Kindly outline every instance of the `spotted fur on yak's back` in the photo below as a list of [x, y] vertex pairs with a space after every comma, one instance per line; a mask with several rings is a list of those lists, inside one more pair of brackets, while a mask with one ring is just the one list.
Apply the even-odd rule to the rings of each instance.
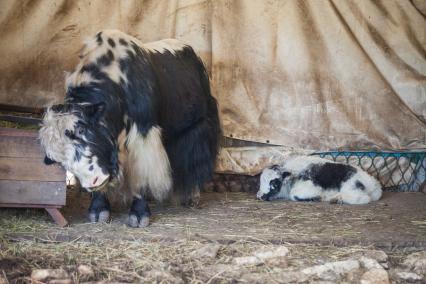
[[175, 39], [166, 39], [159, 41], [144, 44], [136, 38], [117, 30], [104, 30], [97, 33], [95, 37], [88, 38], [84, 43], [84, 45], [79, 55], [81, 59], [74, 72], [68, 75], [66, 81], [66, 89], [71, 88], [83, 84], [87, 84], [98, 80], [101, 78], [93, 77], [93, 73], [101, 73], [106, 75], [116, 83], [127, 82], [127, 79], [120, 66], [120, 60], [136, 54], [138, 48], [142, 48], [149, 52], [169, 52], [173, 54], [187, 46], [187, 45]]

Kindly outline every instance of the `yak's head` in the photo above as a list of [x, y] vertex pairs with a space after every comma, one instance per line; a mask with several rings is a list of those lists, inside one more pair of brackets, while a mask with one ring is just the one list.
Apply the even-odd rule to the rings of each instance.
[[105, 109], [105, 103], [99, 103], [97, 104], [73, 104], [57, 105], [52, 107], [47, 110], [44, 116], [42, 126], [39, 133], [39, 137], [46, 154], [45, 163], [47, 164], [57, 162], [63, 165], [65, 169], [74, 174], [79, 180], [81, 185], [89, 191], [93, 191], [101, 188], [107, 184], [118, 173], [117, 150], [117, 145], [107, 128], [103, 117]]
[[260, 177], [260, 187], [257, 193], [257, 198], [263, 200], [269, 201], [277, 198], [281, 191], [282, 187], [285, 182], [286, 178], [292, 175], [288, 172], [283, 172], [278, 165], [274, 165], [274, 166], [264, 169]]

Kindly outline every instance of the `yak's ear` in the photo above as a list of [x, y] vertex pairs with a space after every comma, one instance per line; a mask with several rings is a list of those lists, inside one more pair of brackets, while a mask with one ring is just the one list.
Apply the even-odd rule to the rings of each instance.
[[100, 102], [100, 103], [93, 104], [91, 105], [85, 106], [85, 110], [84, 108], [85, 113], [92, 123], [97, 123], [99, 120], [103, 115], [105, 111], [106, 105], [104, 102]]
[[46, 156], [45, 155], [44, 162], [46, 165], [51, 165], [57, 162], [51, 159]]

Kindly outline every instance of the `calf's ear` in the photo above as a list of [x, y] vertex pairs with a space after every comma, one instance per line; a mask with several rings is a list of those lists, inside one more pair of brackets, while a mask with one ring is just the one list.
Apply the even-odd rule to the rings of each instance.
[[289, 172], [283, 172], [282, 175], [283, 180], [284, 179], [292, 174]]
[[44, 162], [46, 165], [50, 165], [55, 163], [57, 162], [51, 159], [46, 156], [45, 155]]

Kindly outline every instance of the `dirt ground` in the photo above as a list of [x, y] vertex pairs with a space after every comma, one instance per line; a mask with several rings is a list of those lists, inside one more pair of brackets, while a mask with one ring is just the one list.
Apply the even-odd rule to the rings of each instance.
[[[70, 190], [66, 206], [61, 210], [70, 222], [70, 227], [60, 228], [52, 223], [48, 215], [41, 210], [0, 209], [0, 279], [13, 283], [31, 282], [31, 277], [41, 282], [66, 283], [104, 280], [115, 282], [211, 283], [360, 283], [388, 283], [372, 281], [371, 277], [384, 274], [392, 283], [425, 283], [426, 263], [426, 193], [395, 193], [387, 192], [379, 202], [367, 205], [357, 206], [320, 203], [299, 203], [282, 201], [264, 202], [256, 200], [253, 193], [243, 192], [203, 193], [200, 205], [196, 208], [186, 208], [169, 204], [151, 206], [153, 213], [150, 226], [141, 230], [126, 227], [127, 207], [116, 203], [112, 213], [112, 221], [107, 224], [89, 224], [86, 217], [89, 200], [89, 194]], [[61, 269], [47, 272], [46, 278], [36, 278], [37, 269]]]

